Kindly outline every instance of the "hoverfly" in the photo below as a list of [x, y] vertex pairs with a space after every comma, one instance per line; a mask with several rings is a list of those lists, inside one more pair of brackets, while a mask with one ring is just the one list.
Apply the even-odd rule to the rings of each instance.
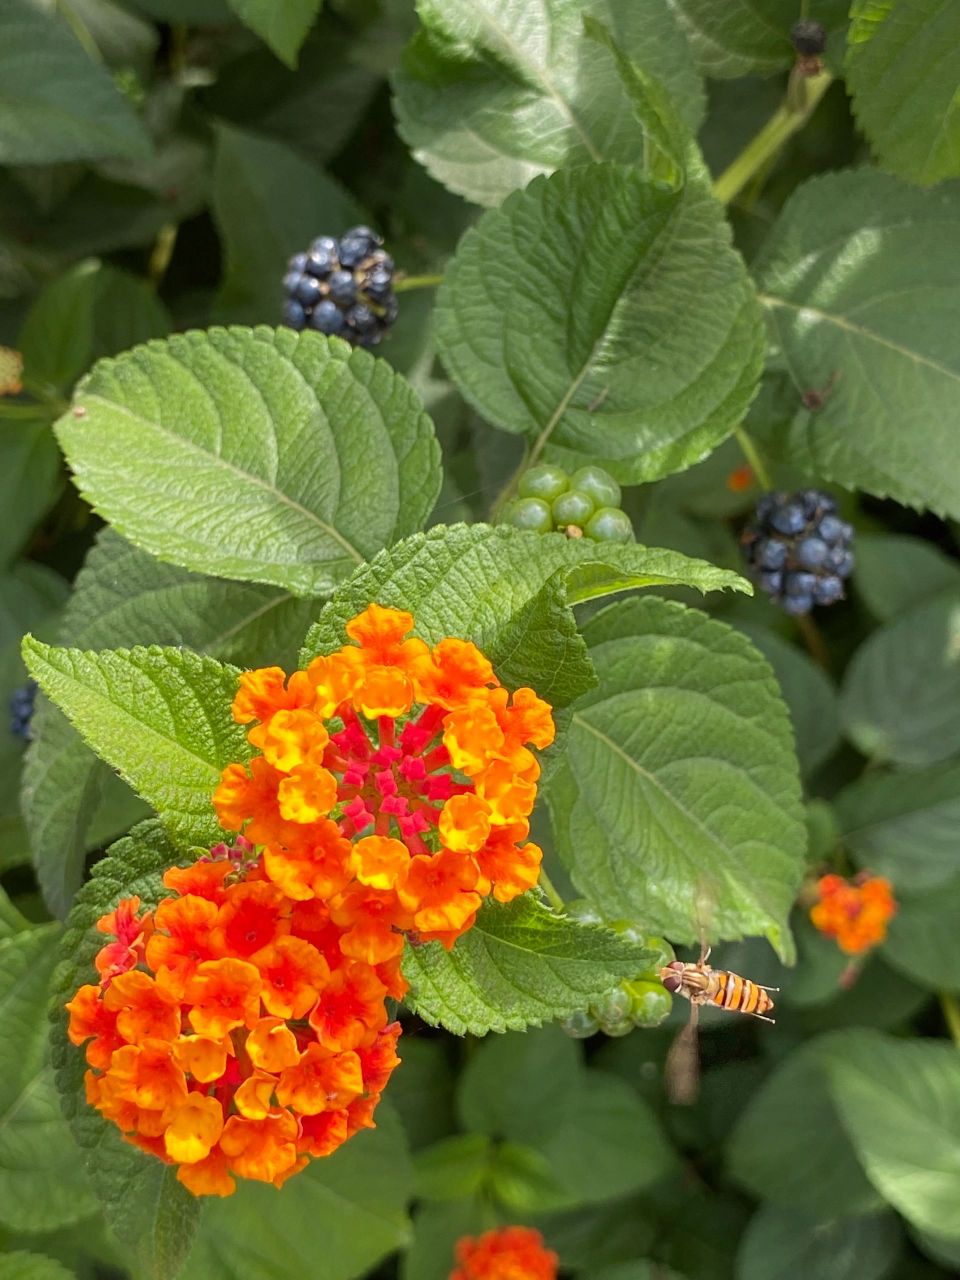
[[771, 1023], [776, 1020], [765, 1015], [775, 1004], [768, 993], [780, 988], [762, 986], [729, 971], [711, 969], [707, 963], [712, 949], [703, 944], [700, 957], [696, 963], [686, 963], [676, 960], [660, 969], [659, 977], [666, 990], [689, 1000], [691, 1004], [690, 1019], [687, 1025], [679, 1034], [669, 1052], [667, 1060], [667, 1090], [672, 1102], [688, 1104], [695, 1100], [698, 1082], [697, 1025], [700, 1005], [711, 1003], [722, 1009], [749, 1015]]

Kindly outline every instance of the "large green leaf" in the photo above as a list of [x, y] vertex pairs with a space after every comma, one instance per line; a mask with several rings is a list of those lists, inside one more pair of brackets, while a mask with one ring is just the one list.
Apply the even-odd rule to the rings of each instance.
[[439, 451], [430, 420], [409, 385], [385, 363], [336, 339], [284, 329], [236, 328], [176, 335], [98, 364], [77, 389], [74, 408], [57, 423], [57, 434], [82, 493], [117, 530], [157, 557], [218, 576], [270, 583], [300, 595], [320, 594], [383, 546], [422, 527], [432, 507], [440, 484]]
[[635, 169], [599, 163], [561, 171], [535, 182], [483, 216], [464, 236], [437, 295], [436, 328], [439, 355], [463, 394], [487, 420], [506, 430], [526, 435], [558, 461], [577, 466], [587, 459], [599, 460], [624, 482], [651, 480], [691, 465], [720, 443], [742, 418], [754, 393], [760, 369], [762, 337], [755, 297], [738, 254], [731, 248], [729, 226], [702, 178], [691, 179], [680, 193], [664, 188]]
[[150, 139], [136, 114], [114, 85], [106, 69], [91, 60], [61, 16], [27, 0], [5, 0], [0, 9], [0, 164], [35, 164], [113, 156], [137, 158], [151, 154]]
[[50, 647], [28, 636], [24, 643], [24, 657], [32, 674], [48, 697], [60, 707], [90, 745], [156, 810], [176, 839], [188, 845], [215, 843], [222, 834], [210, 798], [223, 768], [232, 761], [242, 761], [251, 754], [243, 729], [232, 721], [230, 706], [236, 687], [237, 669], [185, 650], [158, 647], [95, 651]]
[[738, 77], [753, 73], [769, 73], [785, 68], [793, 61], [794, 55], [789, 36], [790, 25], [797, 15], [797, 0], [725, 0], [721, 7], [712, 0], [673, 0], [674, 8], [704, 71], [714, 77]]
[[652, 597], [622, 602], [603, 611], [583, 629], [601, 683], [576, 705], [566, 751], [546, 790], [557, 846], [576, 887], [609, 918], [629, 916], [676, 940], [694, 942], [702, 930], [714, 940], [763, 933], [785, 958], [793, 952], [786, 921], [801, 878], [806, 841], [790, 722], [769, 666], [744, 636], [699, 611]]
[[897, 970], [925, 989], [960, 992], [960, 934], [955, 926], [960, 908], [960, 873], [955, 872], [953, 878], [929, 888], [898, 890], [898, 911], [890, 923], [883, 951], [884, 958]]
[[858, 532], [856, 543], [856, 560], [854, 579], [857, 592], [878, 619], [886, 621], [946, 588], [960, 589], [960, 563], [921, 538], [887, 534], [867, 534]]
[[841, 700], [841, 713], [847, 735], [869, 758], [915, 767], [938, 763], [960, 752], [960, 664], [957, 657], [960, 644], [960, 591], [946, 591], [899, 616], [896, 620], [873, 632], [853, 657], [844, 678]]
[[703, 86], [668, 0], [648, 0], [643, 4], [618, 5], [614, 0], [546, 0], [534, 9], [521, 0], [419, 0], [418, 9], [423, 26], [407, 49], [395, 81], [398, 129], [418, 160], [444, 185], [480, 204], [495, 205], [517, 187], [561, 167], [605, 160], [637, 164], [644, 155], [648, 132], [638, 118], [612, 64], [610, 52], [584, 37], [584, 17], [602, 21], [626, 57], [662, 82], [676, 102], [690, 131], [695, 132], [703, 117]]
[[955, 1045], [927, 1040], [910, 1041], [860, 1029], [831, 1036], [827, 1067], [830, 1089], [845, 1128], [868, 1177], [884, 1199], [918, 1229], [946, 1237], [960, 1237], [960, 1076]]
[[285, 144], [223, 124], [217, 126], [212, 195], [213, 212], [224, 247], [225, 275], [214, 306], [217, 320], [255, 324], [279, 321], [283, 298], [281, 282], [289, 256], [307, 249], [314, 238], [321, 234], [337, 235], [362, 219], [360, 210], [346, 189]]
[[[319, 602], [295, 598], [276, 588], [205, 577], [158, 561], [130, 545], [108, 527], [102, 531], [79, 576], [63, 615], [58, 640], [91, 649], [154, 643], [191, 648], [244, 667], [277, 663], [292, 668], [305, 630], [320, 608]], [[34, 862], [47, 904], [59, 915], [65, 914], [79, 882], [85, 851], [104, 834], [111, 838], [122, 834], [123, 827], [111, 826], [111, 810], [102, 808], [120, 783], [107, 765], [88, 748], [61, 712], [41, 696], [32, 728], [33, 739], [27, 754], [22, 803], [30, 834]]]
[[960, 765], [952, 764], [923, 770], [868, 774], [842, 791], [833, 799], [843, 842], [859, 865], [891, 879], [898, 890], [915, 891], [940, 886], [960, 874], [957, 833], [960, 822]]
[[57, 925], [22, 931], [0, 943], [0, 1008], [4, 1029], [0, 1086], [0, 1224], [21, 1231], [47, 1231], [80, 1220], [94, 1212], [95, 1204], [81, 1169], [77, 1168], [76, 1147], [61, 1114], [47, 1055], [47, 1005], [49, 980], [56, 956]]
[[318, 15], [323, 0], [229, 0], [230, 6], [244, 24], [260, 36], [278, 56], [291, 67], [296, 67], [298, 51]]
[[485, 1035], [488, 1031], [522, 1030], [585, 1008], [624, 978], [635, 977], [653, 964], [654, 954], [604, 928], [586, 925], [556, 915], [528, 894], [507, 905], [486, 903], [475, 924], [448, 953], [438, 942], [407, 949], [403, 972], [412, 987], [406, 1001], [424, 1020], [459, 1034]]
[[856, 116], [884, 168], [925, 185], [960, 175], [960, 98], [956, 92], [960, 76], [960, 10], [953, 0], [852, 0], [846, 59], [846, 78]]
[[[788, 202], [764, 246], [755, 269], [775, 348], [796, 389], [796, 408], [791, 420], [778, 425], [768, 444], [785, 459], [815, 476], [940, 513], [960, 515], [960, 472], [955, 445], [960, 423], [960, 357], [951, 336], [960, 324], [960, 183], [925, 193], [879, 172], [864, 169], [818, 177], [802, 186]], [[820, 409], [804, 409], [800, 399], [805, 390], [831, 388]]]
[[896, 1217], [892, 1214], [825, 1219], [769, 1204], [758, 1208], [740, 1242], [736, 1280], [883, 1280], [898, 1263], [902, 1237]]
[[412, 611], [419, 635], [433, 644], [448, 635], [471, 639], [485, 651], [502, 679], [515, 685], [527, 682], [559, 706], [577, 684], [579, 693], [595, 680], [566, 606], [629, 588], [683, 582], [704, 591], [726, 587], [743, 590], [747, 585], [736, 575], [674, 553], [632, 545], [599, 544], [558, 534], [543, 535], [477, 524], [469, 526], [438, 526], [387, 550], [356, 572], [335, 594], [306, 638], [300, 660], [304, 666], [315, 654], [330, 651], [346, 641], [345, 624], [372, 601]]
[[286, 1185], [280, 1197], [271, 1186], [247, 1182], [233, 1196], [210, 1205], [183, 1274], [184, 1280], [209, 1280], [214, 1276], [228, 1280], [275, 1280], [279, 1276], [322, 1274], [324, 1280], [355, 1280], [384, 1257], [409, 1243], [410, 1233], [405, 1207], [412, 1191], [412, 1173], [401, 1126], [387, 1104], [381, 1103], [376, 1113], [377, 1131], [359, 1133], [330, 1157], [314, 1161]]
[[731, 1176], [758, 1198], [779, 1207], [825, 1219], [870, 1212], [881, 1207], [883, 1201], [864, 1174], [844, 1124], [845, 1119], [830, 1088], [826, 1052], [833, 1037], [826, 1036], [807, 1043], [787, 1056], [746, 1104], [727, 1145], [727, 1164]]
[[53, 984], [51, 1054], [63, 1111], [84, 1156], [87, 1175], [112, 1230], [130, 1254], [138, 1280], [173, 1280], [191, 1244], [201, 1205], [176, 1179], [175, 1170], [123, 1141], [116, 1127], [85, 1103], [83, 1079], [85, 1068], [84, 1053], [67, 1040], [67, 1021], [64, 1005], [82, 985], [95, 979], [94, 957], [105, 939], [94, 927], [98, 917], [114, 909], [120, 899], [137, 894], [145, 906], [154, 906], [166, 893], [160, 877], [165, 869], [181, 860], [158, 821], [138, 825], [130, 836], [118, 842], [93, 870], [92, 877], [80, 891], [61, 941], [59, 966]]

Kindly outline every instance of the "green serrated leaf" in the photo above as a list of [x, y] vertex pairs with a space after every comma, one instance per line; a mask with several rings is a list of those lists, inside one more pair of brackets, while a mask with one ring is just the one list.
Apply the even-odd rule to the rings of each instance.
[[59, 1111], [52, 1073], [48, 1064], [46, 1007], [50, 977], [56, 957], [57, 925], [24, 930], [0, 942], [0, 1012], [4, 1028], [2, 1069], [0, 1073], [0, 1224], [17, 1231], [48, 1231], [81, 1220], [95, 1212], [95, 1204], [82, 1171], [77, 1168], [75, 1145]]
[[727, 1144], [727, 1168], [733, 1179], [766, 1203], [823, 1218], [867, 1213], [882, 1208], [882, 1198], [864, 1175], [829, 1080], [826, 1051], [833, 1037], [825, 1036], [808, 1043], [788, 1055], [748, 1101]]
[[830, 1036], [826, 1064], [830, 1092], [867, 1177], [886, 1201], [918, 1229], [949, 1237], [960, 1237], [960, 1079], [956, 1047], [950, 1043], [897, 1038], [861, 1029]]
[[960, 96], [956, 93], [960, 75], [960, 10], [952, 0], [852, 0], [846, 58], [846, 79], [856, 116], [883, 167], [915, 182], [929, 184], [960, 175]]
[[55, 428], [80, 490], [119, 532], [157, 557], [218, 576], [272, 584], [303, 596], [323, 593], [381, 547], [423, 526], [440, 485], [439, 451], [431, 423], [412, 389], [389, 365], [336, 339], [282, 329], [235, 327], [178, 335], [99, 363], [77, 389], [74, 407]]
[[538, 179], [483, 216], [464, 236], [437, 295], [436, 345], [446, 368], [468, 401], [491, 423], [536, 441], [534, 449], [571, 468], [596, 460], [627, 484], [650, 480], [688, 467], [716, 447], [742, 418], [755, 392], [761, 365], [762, 333], [755, 298], [721, 209], [702, 178], [691, 179], [681, 193], [665, 189], [636, 170], [609, 164], [583, 166]]
[[320, 11], [322, 0], [228, 0], [230, 6], [243, 23], [261, 37], [280, 59], [292, 67], [296, 67], [300, 47], [307, 36]]
[[858, 532], [856, 543], [856, 561], [853, 580], [858, 594], [877, 618], [885, 622], [947, 588], [960, 589], [960, 564], [930, 543], [916, 537], [887, 534], [866, 534]]
[[841, 714], [846, 734], [863, 753], [874, 760], [916, 767], [938, 763], [960, 752], [960, 591], [947, 591], [899, 616], [896, 620], [874, 631], [856, 652], [845, 674], [841, 697]]
[[94, 929], [97, 918], [115, 908], [121, 898], [137, 895], [144, 906], [153, 907], [167, 893], [160, 879], [165, 868], [185, 862], [172, 845], [161, 824], [155, 820], [138, 825], [130, 835], [117, 842], [93, 870], [91, 877], [78, 895], [61, 940], [60, 963], [53, 982], [51, 1004], [51, 1054], [63, 1111], [84, 1156], [88, 1177], [111, 1229], [133, 1256], [137, 1280], [174, 1280], [191, 1245], [201, 1205], [176, 1179], [175, 1170], [123, 1141], [116, 1127], [85, 1103], [83, 1079], [85, 1068], [84, 1053], [68, 1041], [65, 1004], [81, 985], [95, 978], [94, 958], [104, 941]]
[[793, 60], [794, 54], [789, 37], [790, 25], [797, 15], [796, 0], [727, 0], [720, 8], [711, 0], [674, 0], [674, 7], [704, 72], [718, 78], [738, 77], [754, 73], [767, 74], [788, 67]]
[[803, 871], [806, 841], [790, 722], [769, 666], [743, 635], [693, 609], [650, 597], [611, 605], [583, 629], [601, 683], [576, 705], [566, 751], [546, 790], [557, 847], [576, 887], [610, 919], [628, 916], [673, 939], [693, 943], [704, 930], [712, 940], [763, 933], [785, 959], [793, 952], [787, 921]]
[[[319, 602], [299, 599], [276, 588], [214, 579], [158, 562], [107, 528], [102, 531], [79, 576], [65, 610], [58, 639], [87, 649], [155, 643], [187, 647], [242, 666], [279, 664], [292, 668], [305, 630], [320, 608]], [[29, 831], [34, 862], [46, 902], [57, 915], [65, 915], [80, 880], [84, 856], [95, 839], [114, 838], [122, 833], [102, 807], [109, 798], [103, 787], [120, 787], [109, 768], [84, 742], [62, 714], [41, 696], [32, 725], [33, 738], [27, 752], [22, 804]], [[90, 828], [98, 807], [108, 829]]]
[[[954, 445], [960, 422], [960, 357], [950, 337], [960, 324], [960, 183], [924, 193], [882, 173], [863, 169], [817, 177], [803, 185], [785, 206], [754, 268], [775, 349], [785, 364], [796, 392], [796, 412], [767, 443], [782, 459], [819, 478], [941, 513], [960, 516], [960, 473]], [[805, 390], [827, 388], [822, 408], [808, 411], [799, 401]]]
[[408, 1244], [411, 1233], [405, 1207], [412, 1192], [412, 1170], [399, 1122], [386, 1101], [377, 1108], [375, 1132], [360, 1132], [331, 1156], [315, 1161], [288, 1183], [279, 1197], [271, 1186], [246, 1181], [232, 1197], [209, 1205], [201, 1232], [183, 1272], [183, 1280], [210, 1280], [212, 1276], [264, 1280], [315, 1273], [321, 1256], [323, 1280], [351, 1280], [368, 1272], [379, 1260]]
[[671, 552], [632, 545], [601, 544], [557, 534], [526, 533], [507, 526], [434, 526], [387, 550], [356, 572], [335, 594], [305, 638], [300, 665], [346, 642], [345, 624], [371, 602], [410, 610], [415, 616], [417, 634], [432, 644], [449, 635], [472, 639], [489, 656], [501, 679], [513, 684], [532, 677], [536, 664], [540, 673], [533, 687], [561, 691], [565, 672], [550, 667], [564, 651], [581, 663], [580, 646], [571, 636], [553, 637], [541, 629], [535, 654], [527, 634], [522, 652], [516, 651], [530, 621], [548, 617], [538, 599], [549, 582], [552, 591], [563, 574], [568, 605], [631, 588], [685, 583], [704, 591], [726, 588], [750, 591], [749, 585], [735, 574]]
[[26, 664], [44, 692], [59, 706], [89, 744], [156, 810], [176, 839], [187, 845], [213, 844], [222, 835], [210, 800], [223, 768], [230, 762], [245, 760], [251, 754], [243, 729], [232, 721], [230, 707], [239, 670], [188, 651], [157, 646], [100, 652], [51, 647], [27, 636], [23, 645]]
[[568, 1015], [600, 997], [623, 978], [631, 978], [651, 967], [653, 953], [599, 926], [587, 926], [553, 913], [530, 893], [509, 904], [485, 903], [474, 925], [448, 953], [438, 942], [406, 949], [403, 970], [411, 988], [405, 1002], [426, 1022], [443, 1026], [458, 1035], [522, 1029]]
[[33, 164], [114, 156], [137, 158], [151, 155], [152, 147], [145, 128], [103, 67], [92, 61], [61, 16], [25, 0], [3, 0], [0, 23], [0, 164]]
[[281, 282], [289, 256], [307, 249], [318, 234], [337, 235], [363, 219], [359, 206], [345, 189], [288, 145], [221, 123], [216, 130], [212, 198], [213, 212], [225, 250], [225, 275], [213, 307], [216, 320], [255, 324], [279, 320], [283, 300]]
[[928, 769], [903, 772], [868, 774], [841, 791], [833, 800], [844, 844], [859, 866], [891, 879], [897, 890], [912, 891], [934, 888], [954, 878], [958, 870], [956, 834], [960, 820], [960, 765], [952, 764]]
[[737, 1267], [738, 1280], [852, 1280], [883, 1280], [898, 1263], [903, 1237], [895, 1214], [825, 1219], [773, 1205], [762, 1205], [752, 1218], [740, 1242]]
[[418, 160], [446, 187], [482, 205], [497, 205], [509, 192], [561, 167], [605, 160], [637, 164], [644, 156], [650, 120], [638, 121], [629, 93], [612, 68], [610, 53], [583, 35], [583, 17], [603, 23], [626, 59], [656, 76], [676, 102], [687, 129], [695, 133], [704, 113], [703, 86], [668, 0], [648, 0], [642, 5], [620, 5], [611, 0], [547, 0], [534, 11], [522, 0], [419, 0], [418, 10], [423, 26], [406, 50], [394, 83], [398, 129]]

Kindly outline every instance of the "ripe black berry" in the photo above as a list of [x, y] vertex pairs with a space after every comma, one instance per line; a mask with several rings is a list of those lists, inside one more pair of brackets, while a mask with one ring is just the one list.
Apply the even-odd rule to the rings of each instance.
[[821, 23], [812, 19], [799, 19], [791, 27], [790, 35], [793, 46], [798, 53], [805, 57], [816, 57], [824, 52], [826, 45], [826, 31]]
[[338, 335], [357, 345], [370, 346], [377, 343], [396, 318], [398, 307], [393, 291], [394, 262], [381, 248], [381, 238], [367, 226], [351, 228], [339, 238], [320, 236], [313, 241], [308, 252], [293, 255], [282, 283], [286, 298], [282, 322], [298, 330], [309, 327], [328, 335]]
[[806, 614], [816, 605], [831, 605], [844, 597], [843, 580], [851, 574], [854, 564], [852, 548], [854, 529], [836, 515], [836, 501], [818, 490], [806, 490], [795, 494], [767, 493], [758, 501], [754, 517], [744, 530], [741, 543], [747, 566], [761, 590], [773, 597], [786, 612], [796, 616]]
[[26, 684], [14, 690], [9, 700], [10, 730], [12, 734], [26, 741], [30, 739], [30, 725], [34, 709], [37, 685], [33, 680], [29, 680]]

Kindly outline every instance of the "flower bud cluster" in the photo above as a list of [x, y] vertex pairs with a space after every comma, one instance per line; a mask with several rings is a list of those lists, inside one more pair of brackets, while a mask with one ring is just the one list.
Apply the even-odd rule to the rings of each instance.
[[863, 873], [851, 881], [834, 874], [824, 875], [816, 884], [818, 900], [810, 911], [810, 917], [815, 927], [826, 936], [835, 938], [841, 950], [852, 955], [861, 953], [882, 942], [886, 936], [888, 923], [896, 913], [897, 905], [890, 882], [884, 878]]

